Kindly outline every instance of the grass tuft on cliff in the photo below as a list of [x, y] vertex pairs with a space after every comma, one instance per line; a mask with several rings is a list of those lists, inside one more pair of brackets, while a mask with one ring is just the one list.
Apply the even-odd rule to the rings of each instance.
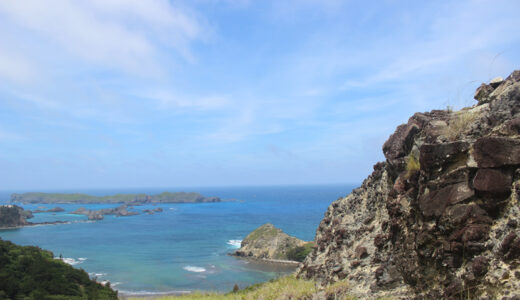
[[[239, 300], [270, 299], [284, 300], [293, 299], [299, 299], [309, 297], [318, 292], [318, 290], [314, 282], [295, 278], [294, 276], [287, 276], [264, 283], [254, 285], [238, 291], [224, 294], [222, 293], [208, 293], [198, 292], [186, 295], [178, 296], [171, 296], [148, 298], [144, 299], [171, 300]], [[136, 300], [143, 300], [143, 298], [130, 298]]]
[[470, 127], [474, 123], [478, 117], [478, 113], [466, 110], [462, 110], [454, 113], [454, 118], [451, 120], [446, 128], [444, 133], [449, 141], [454, 141], [461, 137]]

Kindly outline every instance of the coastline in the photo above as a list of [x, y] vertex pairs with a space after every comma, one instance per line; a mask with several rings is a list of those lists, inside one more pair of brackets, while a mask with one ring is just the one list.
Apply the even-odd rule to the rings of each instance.
[[231, 252], [233, 253], [228, 253], [229, 256], [232, 256], [236, 258], [242, 259], [247, 261], [251, 261], [259, 263], [269, 264], [282, 265], [298, 267], [299, 266], [301, 262], [289, 260], [272, 259], [260, 258], [245, 256], [236, 255], [235, 252]]
[[178, 296], [186, 295], [195, 292], [193, 291], [178, 291], [156, 292], [152, 292], [142, 291], [138, 292], [120, 291], [118, 289], [118, 298], [122, 300], [127, 300], [133, 298], [151, 299], [155, 299], [157, 297]]
[[74, 223], [70, 221], [55, 221], [53, 222], [48, 222], [34, 223], [30, 223], [23, 225], [16, 226], [10, 227], [0, 227], [0, 230], [5, 230], [18, 229], [26, 227], [40, 226], [51, 225], [70, 224]]

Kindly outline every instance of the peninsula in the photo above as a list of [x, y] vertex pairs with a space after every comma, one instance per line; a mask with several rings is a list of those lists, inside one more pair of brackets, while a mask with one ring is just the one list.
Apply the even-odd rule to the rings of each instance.
[[217, 202], [223, 201], [218, 197], [207, 197], [195, 192], [164, 192], [156, 195], [138, 194], [118, 194], [106, 196], [96, 196], [79, 193], [52, 193], [30, 192], [21, 194], [13, 193], [11, 196], [11, 202], [14, 203], [33, 204], [38, 203], [50, 204], [59, 203], [63, 204], [68, 203], [88, 204], [91, 203], [119, 203], [131, 205], [136, 205], [154, 203], [194, 203]]

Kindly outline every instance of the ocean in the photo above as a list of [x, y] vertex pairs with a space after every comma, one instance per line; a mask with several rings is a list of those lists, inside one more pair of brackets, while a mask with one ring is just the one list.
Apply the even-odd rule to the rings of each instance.
[[[106, 216], [102, 221], [87, 221], [86, 216], [68, 214], [78, 208], [96, 209], [119, 206], [96, 204], [51, 204], [21, 205], [26, 209], [62, 207], [66, 211], [61, 213], [40, 213], [28, 221], [39, 222], [62, 220], [70, 223], [0, 230], [0, 238], [22, 245], [35, 245], [53, 252], [75, 267], [83, 269], [99, 281], [109, 280], [112, 287], [124, 294], [150, 294], [190, 292], [195, 290], [212, 291], [230, 291], [236, 283], [241, 289], [252, 284], [263, 282], [294, 271], [293, 267], [257, 263], [227, 255], [240, 246], [240, 241], [250, 232], [268, 221], [289, 234], [304, 240], [313, 240], [318, 225], [331, 202], [350, 193], [354, 185], [322, 185], [315, 186], [237, 187], [174, 189], [123, 189], [101, 190], [50, 191], [45, 192], [80, 192], [95, 195], [109, 195], [117, 193], [143, 193], [154, 194], [166, 191], [195, 191], [207, 196], [217, 196], [228, 201], [217, 203], [143, 205], [134, 207], [135, 212], [160, 207], [164, 212], [151, 215], [146, 214], [124, 217]], [[11, 193], [24, 191], [1, 191], [0, 202], [9, 202]]]

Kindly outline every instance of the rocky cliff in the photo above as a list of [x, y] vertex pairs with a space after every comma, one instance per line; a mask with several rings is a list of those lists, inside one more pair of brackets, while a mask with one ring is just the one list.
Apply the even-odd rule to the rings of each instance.
[[260, 259], [271, 260], [281, 260], [298, 261], [300, 256], [303, 259], [307, 253], [309, 248], [309, 243], [289, 235], [285, 233], [280, 229], [271, 224], [267, 223], [252, 231], [241, 243], [241, 248], [234, 253], [237, 256]]
[[0, 228], [10, 228], [22, 226], [29, 224], [25, 219], [32, 217], [31, 211], [24, 211], [24, 209], [15, 205], [0, 205]]
[[504, 80], [498, 79], [480, 86], [475, 95], [479, 104], [458, 111], [438, 110], [413, 115], [406, 124], [400, 125], [382, 147], [387, 161], [375, 164], [373, 173], [349, 195], [332, 203], [320, 224], [316, 234], [316, 246], [298, 272], [298, 277], [314, 279], [324, 285], [344, 280], [350, 284], [349, 294], [364, 298], [387, 296], [403, 299], [462, 299], [510, 299], [520, 296], [520, 207], [518, 201], [520, 190], [520, 71], [516, 71]]

